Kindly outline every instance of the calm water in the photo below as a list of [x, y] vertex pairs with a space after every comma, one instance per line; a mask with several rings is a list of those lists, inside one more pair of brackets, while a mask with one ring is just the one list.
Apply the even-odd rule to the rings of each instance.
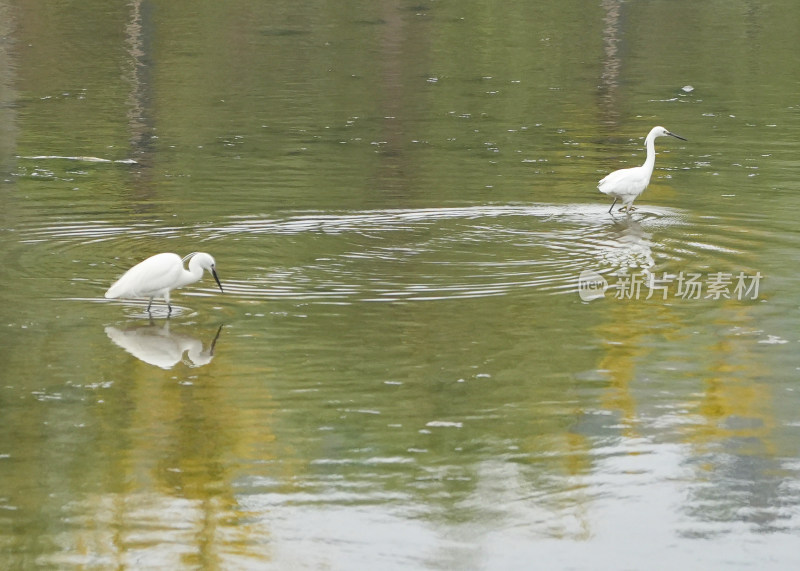
[[[613, 1], [248, 2], [199, 5], [185, 1], [109, 3], [95, 1], [54, 3], [0, 2], [0, 196], [2, 200], [0, 351], [0, 567], [10, 569], [531, 569], [534, 562], [544, 569], [797, 569], [800, 561], [800, 409], [796, 214], [800, 208], [799, 4], [792, 2]], [[154, 252], [213, 253], [225, 294], [208, 278], [174, 294], [171, 319], [159, 301], [148, 318], [145, 301], [106, 301], [102, 293], [124, 270]], [[656, 172], [634, 215], [607, 215], [609, 202], [595, 187], [607, 172], [644, 161], [643, 136], [659, 123], [689, 140], [659, 139]]]

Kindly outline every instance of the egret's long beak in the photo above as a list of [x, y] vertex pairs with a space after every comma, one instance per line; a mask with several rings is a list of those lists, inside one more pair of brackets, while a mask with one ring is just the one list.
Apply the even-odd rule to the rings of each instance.
[[667, 134], [674, 137], [684, 141], [687, 141], [687, 139], [683, 137], [671, 132], [667, 132]]
[[214, 268], [212, 266], [211, 271], [212, 275], [219, 287], [222, 293], [224, 293], [224, 292], [217, 274]]

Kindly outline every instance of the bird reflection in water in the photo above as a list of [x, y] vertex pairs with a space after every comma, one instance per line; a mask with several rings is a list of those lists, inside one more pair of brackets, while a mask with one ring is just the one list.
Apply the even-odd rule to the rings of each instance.
[[182, 362], [190, 367], [200, 367], [209, 364], [214, 356], [215, 345], [224, 326], [220, 325], [207, 350], [201, 340], [191, 336], [170, 331], [170, 323], [166, 321], [165, 325], [156, 325], [152, 323], [148, 326], [125, 329], [109, 326], [105, 328], [105, 332], [114, 343], [135, 357], [144, 362], [167, 370]]
[[624, 269], [640, 268], [645, 274], [655, 265], [652, 249], [652, 234], [646, 231], [638, 221], [629, 216], [621, 217], [612, 216], [612, 222], [603, 258], [603, 262], [619, 270]]

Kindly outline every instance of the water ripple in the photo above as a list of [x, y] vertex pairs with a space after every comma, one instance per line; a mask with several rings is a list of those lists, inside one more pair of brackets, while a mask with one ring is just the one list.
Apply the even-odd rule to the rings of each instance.
[[[283, 216], [267, 215], [231, 216], [220, 221], [184, 227], [163, 221], [127, 223], [94, 218], [38, 220], [13, 231], [20, 244], [66, 250], [91, 244], [110, 243], [121, 266], [142, 257], [142, 243], [168, 239], [186, 243], [211, 242], [208, 248], [221, 260], [228, 260], [225, 276], [226, 298], [247, 301], [286, 299], [329, 303], [421, 301], [499, 296], [515, 291], [538, 290], [550, 293], [574, 293], [580, 272], [588, 268], [603, 274], [621, 271], [646, 271], [677, 264], [683, 271], [712, 266], [724, 271], [749, 265], [752, 247], [774, 239], [774, 235], [735, 220], [706, 217], [690, 219], [684, 211], [654, 206], [630, 216], [608, 216], [604, 207], [593, 204], [522, 204], [443, 208], [399, 209], [331, 212], [321, 211], [289, 212]], [[275, 248], [282, 250], [281, 239], [291, 236], [292, 251], [284, 258], [271, 256]], [[17, 271], [25, 274], [26, 260], [16, 260]], [[103, 275], [103, 283], [114, 277]]]
[[[255, 299], [288, 298], [332, 303], [398, 301], [426, 301], [497, 296], [531, 288], [557, 293], [574, 292], [578, 275], [584, 268], [605, 266], [646, 267], [653, 264], [650, 245], [638, 224], [629, 218], [620, 220], [601, 215], [596, 205], [504, 205], [472, 207], [406, 210], [384, 210], [337, 213], [302, 213], [282, 219], [256, 216], [240, 217], [212, 230], [215, 240], [236, 235], [254, 240], [259, 235], [303, 234], [351, 237], [338, 253], [319, 257], [309, 264], [267, 272], [229, 283], [228, 290], [242, 298]], [[682, 217], [677, 211], [662, 210], [657, 224], [680, 224]]]

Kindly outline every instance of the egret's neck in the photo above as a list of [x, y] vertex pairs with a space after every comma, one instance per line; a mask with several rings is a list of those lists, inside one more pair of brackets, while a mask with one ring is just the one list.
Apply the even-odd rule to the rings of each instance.
[[652, 172], [655, 162], [655, 152], [654, 141], [655, 137], [648, 136], [645, 141], [646, 151], [646, 159], [643, 167], [651, 171]]
[[199, 262], [198, 263], [194, 257], [189, 260], [188, 271], [183, 269], [181, 277], [180, 283], [177, 287], [181, 287], [195, 282], [201, 279], [203, 273], [203, 269]]

